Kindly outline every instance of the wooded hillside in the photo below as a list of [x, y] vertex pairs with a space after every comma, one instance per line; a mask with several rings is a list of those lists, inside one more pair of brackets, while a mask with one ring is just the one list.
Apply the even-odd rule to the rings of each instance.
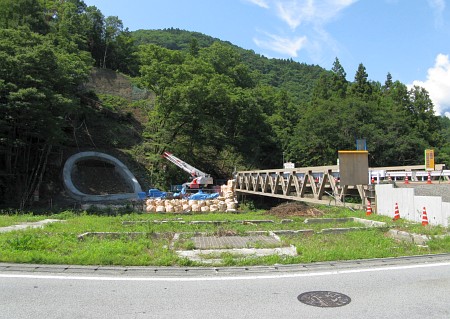
[[[175, 29], [129, 31], [118, 17], [106, 17], [95, 7], [89, 7], [82, 1], [0, 0], [0, 205], [27, 207], [34, 191], [47, 186], [49, 197], [58, 191], [59, 187], [48, 187], [58, 177], [57, 166], [50, 169], [56, 158], [65, 159], [72, 151], [88, 149], [100, 149], [126, 158], [131, 166], [139, 167], [141, 183], [163, 188], [185, 181], [186, 174], [160, 157], [167, 150], [217, 178], [228, 178], [235, 169], [282, 167], [283, 158], [300, 166], [334, 164], [339, 150], [355, 148], [356, 139], [366, 139], [370, 166], [406, 165], [423, 163], [423, 151], [427, 148], [435, 148], [436, 162], [450, 163], [450, 119], [436, 116], [427, 91], [419, 87], [408, 89], [406, 85], [392, 78], [388, 72], [384, 83], [371, 81], [362, 62], [353, 77], [347, 76], [337, 57], [330, 70], [289, 60], [270, 59], [223, 41], [198, 33]], [[118, 92], [96, 91], [86, 85], [93, 67], [111, 70], [129, 79], [129, 97]]]

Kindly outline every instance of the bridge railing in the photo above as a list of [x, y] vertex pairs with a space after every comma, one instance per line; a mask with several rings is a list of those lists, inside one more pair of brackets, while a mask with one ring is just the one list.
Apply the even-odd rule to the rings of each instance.
[[298, 200], [307, 198], [315, 200], [322, 200], [325, 192], [330, 193], [339, 198], [343, 197], [343, 193], [349, 186], [356, 189], [357, 185], [340, 185], [338, 165], [328, 166], [265, 170], [251, 171], [243, 171], [237, 172], [236, 179], [236, 191], [242, 193], [255, 194], [274, 197]]
[[[326, 166], [295, 168], [269, 169], [265, 170], [241, 171], [237, 172], [236, 177], [236, 190], [238, 193], [259, 195], [293, 200], [310, 201], [319, 201], [324, 202], [324, 196], [330, 197], [331, 196], [341, 202], [345, 202], [345, 197], [350, 194], [358, 194], [364, 204], [368, 199], [373, 200], [375, 197], [374, 189], [372, 184], [371, 177], [376, 176], [376, 183], [385, 180], [390, 176], [403, 179], [408, 175], [409, 177], [414, 176], [415, 180], [419, 180], [428, 175], [423, 165], [392, 167], [368, 168], [367, 183], [363, 185], [341, 185], [338, 165], [332, 165]], [[445, 176], [447, 180], [450, 175], [450, 170], [444, 170], [444, 165], [440, 164], [436, 166], [437, 170], [429, 172], [433, 178]]]

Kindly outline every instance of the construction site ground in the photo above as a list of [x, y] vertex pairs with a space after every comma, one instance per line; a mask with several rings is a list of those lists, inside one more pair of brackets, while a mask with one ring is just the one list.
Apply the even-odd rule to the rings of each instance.
[[[45, 226], [47, 222], [55, 222], [55, 220], [49, 220], [17, 226], [13, 225], [4, 227], [0, 233], [26, 229], [28, 227], [46, 227], [46, 234], [56, 227], [59, 233], [74, 232], [69, 224], [76, 226], [80, 248], [95, 242], [100, 250], [102, 243], [107, 246], [116, 241], [122, 242], [133, 241], [138, 237], [141, 241], [146, 236], [153, 243], [168, 241], [165, 248], [152, 252], [146, 248], [150, 254], [164, 254], [169, 251], [200, 265], [219, 265], [228, 264], [230, 258], [236, 261], [277, 255], [294, 260], [300, 260], [296, 248], [305, 240], [311, 241], [315, 238], [330, 238], [334, 241], [341, 237], [334, 237], [348, 232], [363, 231], [370, 237], [375, 233], [369, 229], [381, 227], [377, 233], [416, 245], [426, 246], [427, 236], [410, 236], [403, 231], [386, 232], [392, 225], [387, 227], [385, 222], [376, 221], [383, 217], [374, 215], [366, 220], [364, 212], [341, 211], [335, 212], [324, 207], [315, 207], [299, 202], [291, 202], [278, 205], [264, 212], [241, 213], [175, 214], [164, 214], [128, 213], [124, 216], [109, 217], [102, 221], [99, 215], [96, 227], [80, 227], [79, 221], [71, 220], [74, 216], [67, 219], [68, 225]], [[358, 218], [352, 217], [354, 213]]]

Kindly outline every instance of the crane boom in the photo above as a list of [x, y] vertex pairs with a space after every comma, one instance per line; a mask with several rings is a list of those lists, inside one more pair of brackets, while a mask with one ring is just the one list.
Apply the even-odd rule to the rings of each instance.
[[162, 156], [174, 164], [188, 173], [194, 178], [192, 183], [190, 184], [193, 185], [197, 184], [200, 185], [206, 185], [213, 184], [213, 180], [210, 176], [210, 175], [203, 172], [182, 160], [172, 154], [168, 152], [164, 152]]

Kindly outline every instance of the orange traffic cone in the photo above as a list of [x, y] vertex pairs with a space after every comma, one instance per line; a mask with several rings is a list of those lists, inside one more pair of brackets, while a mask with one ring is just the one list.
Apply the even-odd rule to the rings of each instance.
[[428, 173], [427, 184], [432, 184], [431, 177], [431, 173], [429, 170]]
[[404, 184], [409, 184], [409, 182], [408, 175], [406, 174], [404, 182]]
[[371, 184], [375, 184], [375, 181], [373, 176], [371, 179]]
[[428, 221], [426, 209], [427, 208], [423, 207], [422, 221], [422, 225], [425, 226], [429, 224]]
[[393, 221], [394, 219], [394, 221], [399, 219], [400, 217], [398, 205], [398, 203], [395, 203], [395, 209]]
[[366, 210], [366, 215], [370, 215], [372, 214], [372, 210], [370, 201], [368, 199]]

